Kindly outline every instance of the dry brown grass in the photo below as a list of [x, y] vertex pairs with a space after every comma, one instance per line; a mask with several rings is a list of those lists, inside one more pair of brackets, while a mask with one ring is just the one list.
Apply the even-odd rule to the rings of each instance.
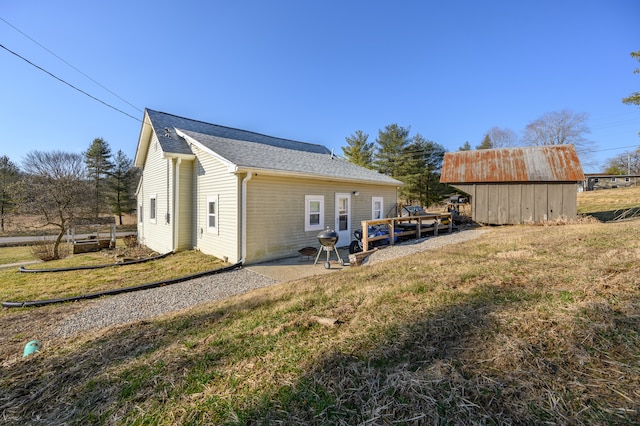
[[583, 214], [592, 215], [602, 221], [608, 221], [633, 217], [640, 215], [640, 187], [631, 187], [627, 188], [621, 188], [592, 191], [578, 193], [578, 213]]
[[[558, 226], [492, 228], [479, 239], [394, 261], [279, 285], [162, 318], [45, 343], [43, 352], [31, 358], [5, 358], [0, 376], [0, 411], [8, 421], [36, 422], [34, 412], [46, 423], [147, 424], [624, 424], [640, 423], [640, 221], [611, 224], [587, 223]], [[33, 327], [54, 327], [55, 315], [68, 316], [71, 306], [17, 312], [25, 327], [19, 332], [23, 343], [30, 338]], [[312, 316], [339, 318], [344, 324], [329, 329], [316, 323]], [[17, 327], [12, 318], [3, 318], [0, 325]]]

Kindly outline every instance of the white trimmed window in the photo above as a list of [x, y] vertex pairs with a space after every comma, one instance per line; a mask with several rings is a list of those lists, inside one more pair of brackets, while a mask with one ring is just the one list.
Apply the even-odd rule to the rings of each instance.
[[140, 203], [138, 207], [138, 221], [139, 223], [143, 223], [144, 216], [143, 215], [143, 203]]
[[149, 216], [151, 224], [152, 223], [156, 223], [157, 209], [157, 197], [158, 196], [154, 195], [150, 197], [150, 200]]
[[213, 233], [218, 233], [218, 220], [219, 198], [217, 194], [213, 196], [207, 196], [207, 231]]
[[324, 196], [320, 195], [305, 195], [305, 231], [309, 231], [324, 230]]
[[383, 217], [383, 197], [372, 197], [372, 219], [382, 219]]

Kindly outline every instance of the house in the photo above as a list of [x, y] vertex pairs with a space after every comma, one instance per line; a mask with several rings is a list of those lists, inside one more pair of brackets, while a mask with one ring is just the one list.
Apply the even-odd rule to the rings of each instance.
[[352, 232], [364, 220], [383, 217], [396, 203], [398, 188], [402, 183], [380, 173], [358, 166], [336, 156], [325, 146], [279, 138], [190, 119], [146, 109], [133, 165], [143, 169], [137, 192], [138, 214], [138, 236], [141, 243], [160, 253], [191, 249], [195, 249], [233, 263], [242, 262], [251, 263], [293, 256], [303, 247], [320, 247], [316, 234], [329, 227], [339, 233], [338, 246], [350, 244]]
[[585, 178], [584, 187], [587, 191], [603, 189], [623, 188], [637, 186], [640, 181], [640, 175], [632, 174], [621, 175], [601, 174], [585, 174]]
[[542, 146], [453, 152], [445, 153], [440, 181], [449, 184], [469, 195], [472, 211], [472, 219], [478, 223], [489, 224], [518, 224], [554, 220], [561, 217], [574, 218], [577, 214], [577, 193], [578, 184], [584, 181], [584, 176], [574, 145], [555, 145], [553, 146]]

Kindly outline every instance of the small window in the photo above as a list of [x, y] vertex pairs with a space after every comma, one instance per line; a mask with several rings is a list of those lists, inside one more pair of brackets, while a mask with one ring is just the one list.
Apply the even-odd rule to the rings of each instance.
[[150, 222], [155, 223], [156, 223], [157, 207], [157, 199], [156, 195], [155, 195], [150, 198], [150, 214], [149, 219], [150, 217]]
[[138, 207], [138, 222], [141, 223], [143, 222], [143, 217], [144, 219], [143, 212], [143, 204], [141, 203]]
[[218, 195], [212, 196], [207, 197], [207, 228], [208, 232], [213, 232], [218, 233], [218, 210], [219, 206], [218, 199]]
[[626, 181], [627, 183], [631, 181], [630, 177], [626, 177], [625, 179], [625, 183]]
[[307, 195], [305, 198], [305, 231], [324, 230], [324, 196], [318, 195]]
[[599, 178], [594, 178], [594, 182], [597, 183], [599, 182]]
[[612, 177], [611, 180], [611, 182], [616, 182], [617, 180], [617, 178], [616, 177]]
[[376, 220], [377, 219], [382, 219], [383, 217], [383, 198], [381, 197], [372, 197], [372, 219]]

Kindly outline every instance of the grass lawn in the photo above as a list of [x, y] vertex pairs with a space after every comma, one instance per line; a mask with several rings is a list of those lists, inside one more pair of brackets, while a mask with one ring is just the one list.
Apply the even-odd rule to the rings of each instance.
[[[17, 268], [0, 268], [0, 301], [25, 301], [67, 297], [107, 290], [144, 284], [167, 279], [175, 278], [225, 266], [221, 260], [195, 251], [186, 251], [161, 259], [133, 265], [108, 267], [100, 269], [50, 273], [20, 273]], [[107, 252], [89, 253], [74, 255], [64, 259], [27, 266], [28, 269], [47, 268], [62, 268], [74, 266], [110, 264], [115, 263], [115, 259]], [[0, 259], [8, 258], [17, 248], [0, 248]], [[0, 317], [9, 313], [3, 309], [0, 313]]]
[[[48, 327], [82, 304], [16, 310], [0, 315], [0, 362], [0, 412], [5, 422], [53, 424], [193, 425], [216, 424], [577, 424], [640, 424], [640, 220], [617, 223], [583, 223], [558, 226], [515, 226], [490, 228], [478, 239], [391, 261], [285, 283], [152, 320], [47, 341], [40, 353], [24, 359], [16, 355], [37, 327]], [[316, 317], [337, 318], [341, 325], [329, 327], [317, 323]]]
[[[405, 419], [407, 423], [524, 423], [627, 424], [636, 420], [640, 399], [640, 284], [638, 265], [640, 254], [640, 222], [613, 224], [588, 224], [545, 227], [508, 227], [492, 229], [479, 239], [394, 261], [278, 285], [176, 315], [50, 342], [42, 353], [27, 359], [7, 359], [0, 377], [4, 398], [0, 404], [6, 418], [25, 419], [38, 412], [51, 423], [72, 422], [135, 424], [341, 424], [382, 423]], [[315, 323], [314, 316], [338, 318], [343, 324], [330, 328]], [[37, 309], [38, 315], [51, 315], [55, 307]], [[34, 399], [29, 389], [40, 389]]]
[[36, 260], [35, 259], [30, 248], [26, 246], [18, 246], [16, 247], [0, 247], [0, 265], [13, 264], [13, 263]]

